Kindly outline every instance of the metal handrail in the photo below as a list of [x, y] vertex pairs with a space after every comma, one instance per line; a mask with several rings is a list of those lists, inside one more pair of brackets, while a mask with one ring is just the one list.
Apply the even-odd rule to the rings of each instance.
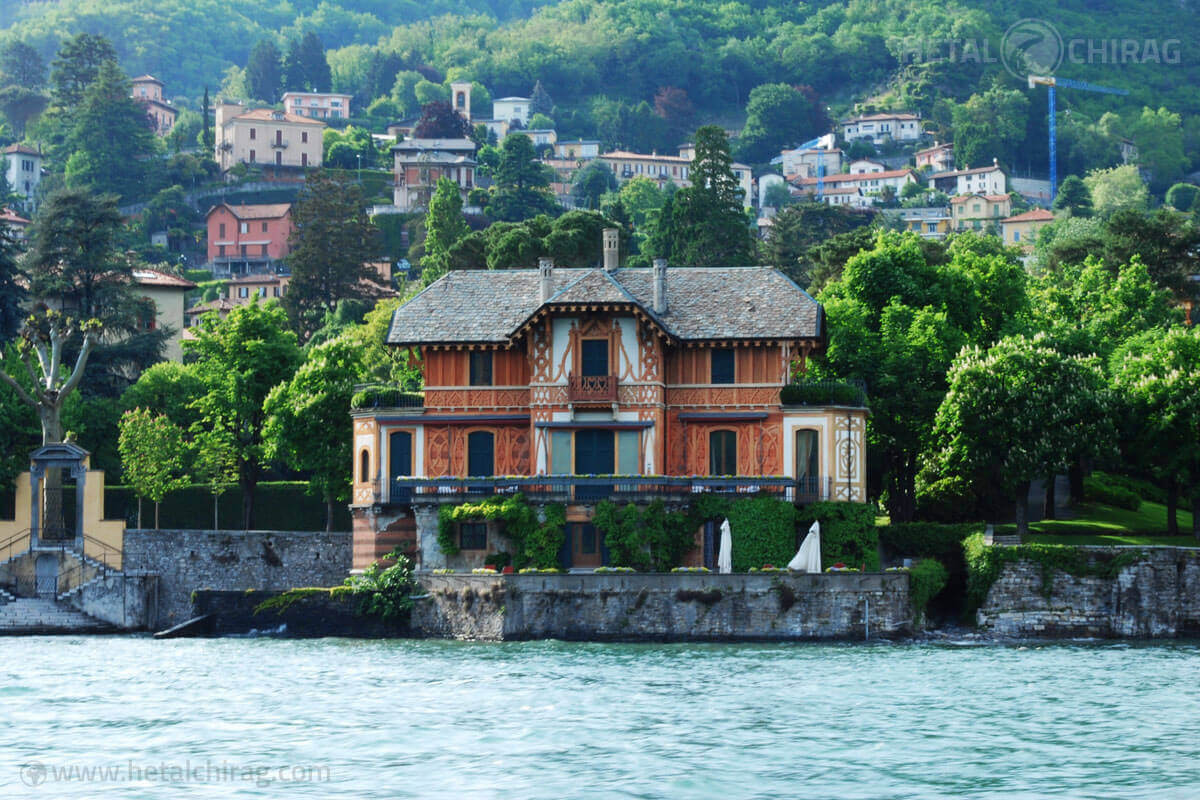
[[15, 554], [11, 552], [16, 542], [23, 538], [27, 538], [32, 542], [32, 529], [27, 528], [0, 543], [0, 562], [6, 561], [30, 549], [28, 543], [22, 552]]

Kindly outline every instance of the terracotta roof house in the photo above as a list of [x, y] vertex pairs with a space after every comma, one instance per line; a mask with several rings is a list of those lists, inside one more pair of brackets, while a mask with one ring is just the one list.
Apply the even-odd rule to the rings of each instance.
[[[783, 389], [826, 344], [822, 307], [781, 272], [767, 267], [672, 268], [660, 260], [650, 269], [618, 268], [618, 233], [605, 230], [602, 267], [561, 268], [542, 258], [537, 268], [450, 272], [396, 310], [386, 341], [419, 354], [424, 383], [422, 396], [379, 387], [363, 392], [353, 416], [353, 469], [354, 567], [363, 568], [398, 545], [409, 549], [422, 569], [482, 566], [485, 557], [505, 547], [502, 529], [465, 523], [455, 528], [456, 555], [447, 554], [438, 544], [438, 507], [470, 498], [521, 491], [533, 503], [565, 503], [567, 521], [561, 566], [581, 570], [606, 564], [603, 535], [590, 524], [597, 501], [687, 503], [699, 493], [769, 493], [792, 502], [865, 498], [864, 439], [866, 411], [858, 394], [804, 404]], [[715, 557], [712, 523], [697, 529], [690, 564], [709, 564]]]
[[1006, 218], [1000, 221], [1000, 229], [1002, 238], [1005, 244], [1019, 247], [1027, 253], [1032, 252], [1039, 231], [1055, 219], [1054, 214], [1048, 209], [1037, 208], [1026, 212]]
[[183, 331], [186, 325], [185, 308], [185, 297], [187, 291], [197, 288], [195, 283], [178, 276], [148, 268], [138, 267], [133, 270], [134, 281], [143, 297], [153, 303], [155, 311], [153, 318], [148, 317], [142, 322], [145, 329], [167, 329], [170, 333], [164, 354], [167, 359], [179, 362], [182, 358], [181, 340]]
[[170, 132], [174, 125], [177, 117], [177, 109], [165, 100], [163, 96], [164, 83], [151, 75], [143, 75], [132, 79], [132, 97], [144, 106], [158, 136], [164, 136]]
[[321, 120], [266, 108], [247, 109], [238, 104], [217, 104], [215, 112], [215, 158], [224, 173], [239, 163], [260, 166], [266, 175], [276, 179], [300, 179], [304, 170], [321, 166], [323, 153], [323, 131], [326, 126]]
[[215, 275], [221, 277], [279, 271], [280, 264], [290, 251], [289, 240], [292, 228], [290, 203], [242, 205], [220, 203], [209, 210], [206, 216], [208, 261]]

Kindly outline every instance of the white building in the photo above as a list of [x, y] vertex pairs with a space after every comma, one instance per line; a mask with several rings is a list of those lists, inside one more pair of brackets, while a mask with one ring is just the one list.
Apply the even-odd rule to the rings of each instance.
[[939, 190], [956, 195], [978, 194], [991, 195], [1003, 194], [1007, 192], [1007, 176], [994, 159], [992, 165], [940, 173], [932, 176], [931, 180]]
[[[915, 174], [909, 169], [889, 170], [874, 172], [829, 174], [819, 181], [823, 184], [823, 193], [836, 189], [848, 190], [853, 189], [859, 190], [864, 196], [875, 196], [880, 194], [885, 187], [890, 187], [898, 196], [906, 184], [916, 182]], [[807, 193], [816, 194], [819, 180], [816, 176], [791, 179], [792, 185]]]
[[869, 159], [858, 159], [850, 162], [847, 171], [850, 174], [856, 174], [879, 173], [887, 171], [887, 166], [881, 162]]
[[307, 92], [289, 92], [284, 93], [281, 99], [287, 113], [319, 119], [340, 119], [349, 117], [351, 96], [346, 94]]
[[[681, 188], [690, 186], [690, 167], [695, 155], [694, 144], [680, 145], [678, 156], [651, 154], [642, 154], [625, 151], [614, 151], [602, 154], [599, 158], [611, 168], [620, 184], [634, 177], [645, 176], [655, 181], [661, 190], [670, 182]], [[747, 165], [735, 162], [731, 166], [735, 178], [742, 192], [744, 207], [752, 207], [754, 183], [751, 168]]]
[[555, 143], [555, 157], [561, 159], [568, 159], [587, 160], [599, 157], [600, 140], [581, 140], [560, 141]]
[[519, 121], [522, 126], [527, 126], [532, 115], [530, 108], [531, 98], [510, 96], [493, 100], [493, 120], [508, 122], [515, 120]]
[[22, 197], [21, 210], [27, 213], [36, 212], [36, 192], [40, 182], [43, 157], [40, 151], [23, 144], [13, 144], [3, 150], [6, 166], [5, 172], [8, 184], [13, 192]]
[[896, 141], [916, 141], [922, 134], [919, 115], [901, 112], [863, 115], [841, 122], [842, 138], [848, 142], [862, 139], [869, 140], [878, 145], [889, 139]]
[[842, 150], [834, 148], [800, 148], [782, 152], [782, 171], [785, 176], [816, 177], [822, 165], [826, 175], [841, 172], [844, 154]]

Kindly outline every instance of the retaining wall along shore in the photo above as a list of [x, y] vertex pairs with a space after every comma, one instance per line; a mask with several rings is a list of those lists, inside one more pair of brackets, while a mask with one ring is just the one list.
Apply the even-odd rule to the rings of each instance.
[[1132, 552], [1140, 554], [1135, 562], [1120, 569], [1113, 577], [1075, 577], [1059, 570], [1046, 570], [1040, 562], [1024, 559], [1004, 564], [976, 618], [981, 630], [1005, 636], [1024, 637], [1170, 637], [1200, 634], [1200, 549], [1167, 547], [1080, 547], [1091, 564]]

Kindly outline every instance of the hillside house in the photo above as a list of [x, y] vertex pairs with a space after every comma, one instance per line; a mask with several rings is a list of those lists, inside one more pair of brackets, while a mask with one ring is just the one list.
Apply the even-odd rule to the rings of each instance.
[[555, 143], [555, 155], [557, 159], [582, 161], [597, 158], [599, 154], [600, 140], [591, 140], [577, 139], [579, 140], [559, 141]]
[[19, 210], [29, 214], [35, 213], [37, 209], [37, 190], [40, 183], [43, 163], [43, 157], [40, 150], [17, 142], [4, 148], [3, 153], [6, 178], [12, 191], [21, 197]]
[[1008, 183], [1006, 174], [994, 160], [992, 165], [951, 171], [932, 175], [930, 181], [936, 189], [945, 193], [961, 195], [972, 194], [1005, 194], [1008, 190]]
[[878, 146], [889, 140], [898, 142], [908, 142], [918, 140], [922, 133], [920, 118], [917, 114], [902, 112], [889, 112], [858, 116], [840, 123], [841, 134], [844, 141], [869, 140]]
[[519, 122], [522, 127], [527, 127], [532, 114], [531, 105], [531, 98], [512, 96], [493, 99], [492, 112], [492, 120], [505, 122], [511, 125], [514, 121]]
[[822, 169], [825, 175], [841, 173], [844, 155], [841, 149], [809, 148], [797, 149], [783, 151], [781, 155], [781, 165], [782, 173], [787, 176], [816, 177]]
[[24, 241], [27, 237], [26, 230], [32, 222], [28, 219], [23, 217], [10, 208], [6, 207], [0, 207], [0, 225], [6, 226], [11, 232], [13, 237], [19, 241]]
[[[669, 182], [681, 188], [690, 186], [690, 167], [694, 157], [694, 146], [686, 144], [679, 147], [679, 155], [640, 154], [627, 151], [614, 151], [602, 154], [599, 158], [612, 169], [618, 182], [622, 184], [634, 177], [645, 176], [655, 181], [659, 189], [663, 189]], [[752, 206], [754, 199], [754, 184], [751, 168], [747, 165], [735, 162], [730, 166], [742, 192], [743, 205], [748, 208]]]
[[403, 213], [427, 208], [439, 178], [447, 177], [459, 185], [464, 204], [470, 190], [475, 187], [476, 145], [471, 139], [423, 139], [412, 138], [400, 142], [390, 148], [394, 159], [394, 182], [393, 203]]
[[248, 110], [239, 105], [222, 103], [217, 105], [215, 113], [215, 158], [224, 174], [238, 164], [258, 166], [271, 177], [300, 179], [304, 169], [321, 167], [323, 155], [323, 131], [327, 125], [319, 120], [266, 108]]
[[955, 231], [970, 230], [983, 231], [993, 227], [998, 235], [1001, 220], [1011, 215], [1011, 197], [1006, 194], [972, 194], [956, 196], [951, 199]]
[[917, 151], [914, 155], [915, 163], [918, 170], [925, 169], [932, 173], [942, 173], [954, 170], [953, 143], [939, 143], [935, 141], [933, 146]]
[[999, 223], [1003, 242], [1007, 245], [1020, 247], [1025, 253], [1032, 253], [1038, 232], [1047, 225], [1054, 221], [1054, 214], [1046, 209], [1037, 208], [1026, 212], [1005, 218]]
[[291, 205], [287, 203], [276, 204], [236, 205], [222, 203], [211, 208], [206, 216], [208, 262], [214, 274], [220, 277], [277, 272], [281, 267], [281, 263], [290, 251], [289, 240], [292, 230]]
[[284, 93], [281, 99], [285, 111], [296, 116], [317, 119], [346, 119], [350, 117], [351, 95], [338, 93], [304, 92], [289, 91]]
[[922, 207], [902, 209], [896, 212], [905, 230], [916, 233], [923, 238], [934, 240], [942, 240], [951, 232], [953, 225], [953, 216], [949, 207]]
[[849, 163], [846, 172], [853, 175], [860, 174], [880, 173], [888, 171], [888, 167], [883, 162], [870, 159], [857, 159]]
[[[589, 524], [597, 501], [686, 503], [699, 492], [768, 493], [790, 501], [863, 500], [865, 495], [864, 440], [866, 409], [860, 405], [784, 405], [780, 391], [825, 344], [822, 307], [783, 274], [769, 267], [670, 268], [661, 259], [650, 269], [618, 269], [617, 231], [604, 234], [604, 266], [590, 269], [561, 268], [542, 258], [537, 268], [450, 272], [395, 311], [387, 343], [419, 353], [424, 382], [423, 399], [397, 395], [353, 412], [354, 568], [363, 568], [398, 545], [410, 549], [422, 569], [481, 566], [487, 555], [506, 548], [502, 531], [490, 524], [456, 524], [453, 536], [461, 552], [448, 557], [438, 544], [439, 506], [521, 491], [531, 503], [565, 503], [568, 518], [562, 566], [587, 569], [606, 562], [602, 535]], [[711, 560], [713, 525], [697, 532], [695, 563]]]
[[164, 136], [170, 133], [175, 123], [178, 113], [176, 108], [166, 101], [163, 95], [164, 83], [151, 75], [146, 74], [132, 79], [132, 97], [144, 106], [157, 136]]
[[[859, 190], [863, 196], [869, 197], [878, 196], [885, 187], [890, 187], [898, 197], [905, 184], [917, 182], [915, 173], [909, 169], [878, 171], [827, 175], [822, 178], [789, 176], [789, 182], [804, 194], [826, 194], [834, 190]], [[822, 191], [818, 192], [818, 184], [821, 184]]]
[[185, 309], [185, 297], [187, 292], [197, 288], [195, 283], [178, 276], [148, 268], [138, 267], [133, 270], [133, 278], [139, 294], [153, 305], [153, 316], [147, 315], [142, 321], [143, 329], [169, 330], [164, 356], [168, 360], [182, 362], [182, 334], [186, 326]]

